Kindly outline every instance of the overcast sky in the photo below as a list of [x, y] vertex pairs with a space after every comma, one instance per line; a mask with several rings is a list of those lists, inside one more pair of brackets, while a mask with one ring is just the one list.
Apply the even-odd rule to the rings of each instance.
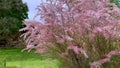
[[[29, 20], [33, 20], [34, 17], [37, 11], [37, 10], [34, 9], [38, 6], [37, 5], [41, 4], [40, 3], [40, 0], [23, 0], [23, 2], [27, 3], [29, 11], [28, 14]], [[39, 20], [37, 17], [36, 20]]]

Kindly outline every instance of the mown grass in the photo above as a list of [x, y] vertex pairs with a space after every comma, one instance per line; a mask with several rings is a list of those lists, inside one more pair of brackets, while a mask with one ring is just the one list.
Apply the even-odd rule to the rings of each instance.
[[27, 52], [28, 51], [21, 52], [21, 49], [13, 49], [7, 48], [5, 49], [0, 49], [0, 68], [59, 68], [59, 61], [55, 59], [47, 57], [45, 57], [39, 54], [35, 53], [33, 52], [35, 51]]

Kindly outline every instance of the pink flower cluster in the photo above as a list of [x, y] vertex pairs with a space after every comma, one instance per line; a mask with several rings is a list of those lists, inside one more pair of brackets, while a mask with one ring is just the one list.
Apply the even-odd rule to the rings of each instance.
[[[71, 49], [77, 54], [82, 53], [85, 57], [89, 58], [86, 51], [84, 47], [80, 46], [82, 44], [77, 44], [81, 42], [81, 38], [87, 37], [88, 38], [92, 40], [93, 39], [97, 36], [100, 35], [104, 36], [106, 39], [110, 39], [112, 38], [117, 39], [119, 38], [120, 24], [120, 11], [118, 7], [113, 3], [110, 3], [109, 0], [54, 0], [46, 0], [46, 3], [42, 3], [37, 7], [38, 11], [37, 15], [35, 16], [39, 16], [41, 20], [42, 23], [34, 21], [26, 21], [23, 23], [27, 26], [19, 31], [25, 31], [22, 36], [23, 36], [25, 40], [28, 45], [29, 46], [30, 43], [37, 43], [36, 48], [39, 52], [43, 52], [47, 50], [47, 46], [53, 45], [57, 43], [61, 44], [61, 45], [65, 42], [67, 47], [65, 52], [69, 52], [67, 51]], [[119, 53], [115, 51], [110, 51], [112, 52], [108, 53], [107, 58], [100, 60], [101, 61], [91, 63], [91, 68], [96, 68], [96, 65], [100, 65], [110, 60], [111, 56], [119, 54]], [[113, 9], [109, 9], [112, 5]], [[70, 46], [68, 45], [73, 44]], [[29, 47], [27, 47], [28, 50], [29, 48]], [[31, 49], [31, 46], [30, 48]]]

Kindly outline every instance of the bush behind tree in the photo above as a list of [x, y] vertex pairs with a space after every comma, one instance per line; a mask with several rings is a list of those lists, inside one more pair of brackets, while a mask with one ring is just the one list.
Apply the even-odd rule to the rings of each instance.
[[[20, 34], [19, 29], [24, 27], [26, 25], [23, 24], [23, 20], [27, 18], [28, 18], [28, 12], [27, 14], [28, 10], [27, 4], [22, 2], [22, 0], [0, 0], [0, 40], [5, 40], [8, 42], [4, 45], [12, 45], [13, 42], [16, 41], [13, 39], [16, 39], [17, 40]], [[12, 41], [10, 41], [12, 42], [8, 41], [12, 39], [13, 40], [15, 41]], [[12, 43], [10, 44], [6, 44], [8, 43]]]
[[23, 27], [23, 20], [27, 18], [28, 18], [28, 16], [27, 11], [28, 13], [28, 8], [26, 4], [21, 1], [23, 0], [0, 0], [0, 34], [9, 34], [14, 32], [18, 32], [19, 29]]

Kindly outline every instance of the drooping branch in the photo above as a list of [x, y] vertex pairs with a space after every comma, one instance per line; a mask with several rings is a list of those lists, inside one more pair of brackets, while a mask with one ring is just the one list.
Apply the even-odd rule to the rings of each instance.
[[99, 66], [105, 63], [110, 61], [111, 57], [115, 55], [119, 55], [120, 53], [120, 48], [115, 50], [114, 50], [108, 53], [105, 58], [101, 59], [97, 61], [95, 61], [91, 63], [90, 64], [90, 68], [96, 68], [101, 67]]

